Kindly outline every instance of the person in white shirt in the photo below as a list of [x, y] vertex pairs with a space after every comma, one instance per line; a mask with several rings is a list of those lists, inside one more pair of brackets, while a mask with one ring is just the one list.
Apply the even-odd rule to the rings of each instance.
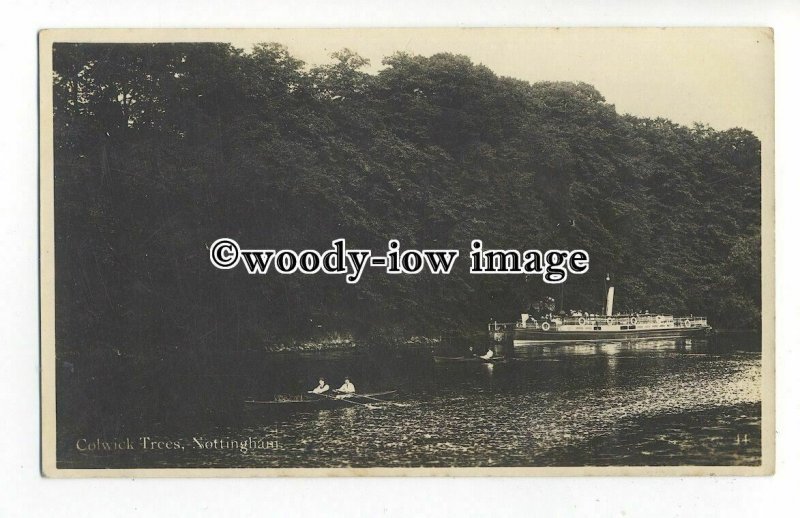
[[492, 349], [489, 349], [485, 354], [480, 356], [481, 359], [487, 360], [491, 359], [494, 355], [494, 353]]
[[308, 391], [311, 393], [318, 394], [322, 394], [330, 390], [330, 389], [329, 385], [327, 385], [324, 379], [320, 377], [318, 386], [316, 386], [312, 391]]
[[336, 389], [336, 392], [347, 394], [352, 394], [356, 392], [356, 390], [354, 386], [348, 377], [346, 377], [342, 386], [338, 389]]

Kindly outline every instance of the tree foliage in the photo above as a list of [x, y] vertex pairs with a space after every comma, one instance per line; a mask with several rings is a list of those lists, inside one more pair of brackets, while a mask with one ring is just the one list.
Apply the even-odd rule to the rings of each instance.
[[[57, 312], [57, 335], [69, 348], [88, 343], [140, 349], [169, 343], [214, 349], [247, 346], [287, 336], [301, 337], [323, 332], [434, 334], [453, 328], [479, 328], [491, 317], [508, 321], [543, 297], [552, 296], [566, 309], [600, 310], [606, 271], [616, 279], [618, 309], [707, 314], [717, 327], [754, 327], [760, 322], [760, 142], [747, 130], [716, 131], [705, 126], [684, 127], [666, 120], [620, 115], [591, 84], [558, 82], [530, 83], [497, 75], [466, 57], [444, 53], [426, 57], [399, 53], [385, 58], [378, 74], [365, 73], [366, 60], [346, 49], [333, 55], [332, 64], [308, 68], [278, 44], [261, 44], [248, 53], [224, 44], [57, 44], [54, 49]], [[338, 276], [271, 275], [253, 278], [240, 269], [222, 272], [209, 265], [206, 248], [218, 237], [232, 237], [248, 248], [324, 249], [341, 236], [353, 247], [384, 250], [389, 239], [398, 238], [403, 247], [461, 249], [465, 258], [471, 238], [481, 238], [487, 248], [585, 248], [591, 255], [591, 271], [560, 286], [546, 286], [539, 277], [469, 275], [466, 263], [458, 263], [451, 276], [391, 276], [368, 270], [358, 285], [347, 285]]]

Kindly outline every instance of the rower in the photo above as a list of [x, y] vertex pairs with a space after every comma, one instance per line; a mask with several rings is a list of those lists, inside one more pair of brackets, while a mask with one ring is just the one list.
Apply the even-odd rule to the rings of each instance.
[[323, 377], [319, 379], [319, 384], [313, 390], [309, 391], [309, 393], [320, 394], [322, 394], [330, 390], [330, 389], [329, 385], [327, 385]]
[[479, 357], [485, 360], [490, 360], [494, 355], [494, 353], [492, 349], [491, 348], [484, 354]]
[[349, 377], [346, 377], [343, 384], [339, 389], [335, 389], [336, 392], [347, 394], [352, 394], [356, 392], [356, 390]]

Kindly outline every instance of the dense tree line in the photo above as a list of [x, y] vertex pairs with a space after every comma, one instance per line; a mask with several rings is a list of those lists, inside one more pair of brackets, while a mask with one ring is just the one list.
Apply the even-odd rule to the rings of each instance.
[[[685, 127], [666, 120], [619, 115], [592, 85], [554, 82], [530, 83], [498, 75], [464, 56], [440, 53], [427, 58], [400, 53], [385, 58], [380, 72], [367, 74], [363, 57], [346, 50], [334, 54], [331, 65], [308, 67], [277, 44], [261, 44], [248, 53], [225, 44], [58, 44], [54, 47], [56, 260], [57, 337], [67, 349], [89, 345], [137, 348], [175, 344], [216, 350], [342, 331], [360, 336], [434, 334], [453, 329], [480, 329], [490, 317], [508, 321], [550, 295], [561, 309], [601, 310], [605, 273], [611, 273], [617, 287], [617, 309], [707, 314], [715, 327], [756, 327], [760, 320], [760, 141], [746, 129], [716, 131], [706, 126]], [[592, 255], [590, 273], [571, 277], [563, 287], [543, 284], [540, 277], [470, 275], [465, 261], [448, 276], [391, 276], [369, 269], [357, 285], [347, 285], [340, 276], [271, 275], [251, 277], [240, 268], [223, 272], [210, 266], [206, 248], [219, 237], [230, 237], [249, 248], [327, 249], [334, 238], [345, 237], [350, 246], [384, 251], [388, 240], [397, 237], [405, 248], [460, 248], [465, 258], [471, 238], [482, 238], [485, 248], [584, 248]]]

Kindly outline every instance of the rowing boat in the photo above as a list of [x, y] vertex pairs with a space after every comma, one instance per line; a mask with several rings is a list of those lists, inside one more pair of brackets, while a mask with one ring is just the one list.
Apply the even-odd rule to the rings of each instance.
[[288, 398], [277, 398], [273, 400], [263, 400], [249, 399], [245, 400], [245, 405], [252, 408], [259, 408], [284, 411], [329, 409], [350, 406], [370, 405], [391, 400], [397, 395], [397, 390], [389, 391], [343, 395], [345, 394], [329, 395], [305, 394]]
[[465, 356], [456, 357], [434, 356], [434, 361], [437, 363], [464, 363], [469, 362], [496, 363], [503, 362], [507, 359], [503, 356], [495, 356], [491, 358], [487, 359], [482, 358], [478, 356], [467, 357]]

